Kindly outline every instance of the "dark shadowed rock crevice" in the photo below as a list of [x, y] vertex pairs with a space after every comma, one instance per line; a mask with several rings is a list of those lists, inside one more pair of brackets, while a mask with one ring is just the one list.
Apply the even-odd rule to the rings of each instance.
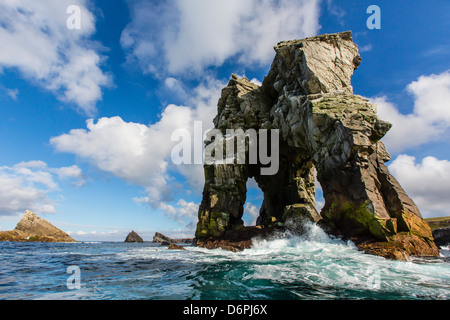
[[[319, 222], [327, 231], [355, 241], [364, 252], [395, 259], [405, 260], [411, 255], [435, 256], [439, 254], [429, 227], [424, 221], [418, 208], [389, 171], [385, 163], [391, 158], [380, 138], [391, 128], [391, 124], [378, 118], [375, 105], [364, 98], [353, 94], [351, 76], [361, 62], [357, 46], [353, 43], [351, 31], [336, 34], [324, 35], [299, 40], [284, 41], [274, 47], [276, 54], [271, 67], [261, 86], [252, 83], [247, 79], [233, 75], [219, 98], [217, 115], [214, 120], [215, 130], [221, 132], [224, 138], [219, 141], [207, 138], [205, 150], [219, 143], [225, 146], [230, 139], [228, 130], [256, 131], [258, 135], [266, 131], [276, 131], [278, 139], [279, 168], [275, 174], [262, 174], [267, 165], [259, 159], [255, 163], [251, 158], [251, 144], [245, 143], [245, 162], [240, 161], [236, 158], [230, 162], [216, 161], [204, 164], [205, 182], [196, 233], [197, 245], [212, 248], [219, 247], [237, 250], [251, 246], [251, 238], [259, 234], [264, 236], [286, 227], [287, 217], [306, 216], [309, 221]], [[246, 183], [249, 178], [254, 178], [263, 192], [264, 197], [256, 227], [244, 227], [242, 219], [246, 197]], [[325, 205], [320, 214], [315, 210], [315, 172], [323, 190]]]

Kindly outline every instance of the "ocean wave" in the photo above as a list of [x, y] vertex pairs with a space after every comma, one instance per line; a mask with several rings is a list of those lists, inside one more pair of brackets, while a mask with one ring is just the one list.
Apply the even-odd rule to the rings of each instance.
[[[450, 264], [446, 258], [431, 259], [414, 259], [408, 262], [394, 261], [363, 253], [351, 242], [329, 236], [315, 224], [305, 226], [307, 232], [299, 237], [288, 233], [269, 239], [254, 239], [252, 247], [237, 253], [220, 249], [210, 250], [189, 245], [183, 250], [170, 250], [166, 247], [152, 244], [131, 246], [123, 243], [79, 243], [75, 246], [63, 244], [51, 245], [4, 244], [0, 249], [2, 261], [0, 268], [0, 278], [9, 279], [2, 288], [0, 299], [207, 299], [371, 299], [450, 299]], [[81, 290], [69, 291], [66, 287], [67, 274], [66, 269], [71, 265], [79, 266], [81, 273]], [[449, 251], [442, 247], [441, 252]]]

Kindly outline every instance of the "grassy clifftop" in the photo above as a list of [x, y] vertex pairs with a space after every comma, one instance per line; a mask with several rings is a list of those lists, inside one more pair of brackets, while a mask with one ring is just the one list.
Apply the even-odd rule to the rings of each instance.
[[424, 219], [429, 225], [432, 230], [439, 228], [448, 227], [450, 227], [450, 216], [448, 217], [442, 217], [430, 218]]

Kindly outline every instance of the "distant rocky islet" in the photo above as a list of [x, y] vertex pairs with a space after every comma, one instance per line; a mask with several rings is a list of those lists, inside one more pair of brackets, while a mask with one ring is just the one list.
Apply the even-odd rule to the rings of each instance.
[[[29, 242], [78, 242], [66, 233], [53, 225], [49, 222], [30, 211], [26, 210], [24, 215], [17, 225], [15, 229], [10, 231], [0, 231], [0, 241]], [[196, 238], [183, 238], [173, 239], [157, 231], [151, 241], [145, 241], [136, 231], [132, 230], [127, 236], [124, 243], [142, 243], [147, 242], [156, 243], [169, 248], [167, 249], [186, 250], [181, 244], [196, 244]], [[435, 218], [425, 219], [433, 231], [433, 235], [438, 246], [450, 245], [450, 217], [443, 218]], [[226, 240], [221, 242], [214, 242], [210, 243], [210, 248], [221, 248], [236, 252], [250, 247], [248, 241], [235, 242], [231, 247]], [[257, 231], [255, 234], [260, 234], [260, 230], [256, 227], [250, 227]]]
[[127, 236], [124, 242], [129, 243], [140, 243], [144, 242], [144, 241], [140, 235], [138, 234], [133, 230], [127, 235]]
[[[187, 238], [173, 239], [161, 233], [156, 232], [153, 238], [152, 243], [158, 243], [164, 246], [168, 246], [168, 249], [175, 250], [185, 250], [183, 246], [179, 245], [179, 243], [192, 244], [194, 240], [193, 238]], [[145, 242], [141, 236], [136, 232], [133, 229], [127, 236], [124, 242], [129, 243], [141, 243]]]
[[56, 227], [46, 220], [38, 216], [34, 213], [26, 209], [25, 214], [19, 222], [14, 230], [8, 231], [0, 231], [0, 241], [41, 242], [78, 242], [65, 232]]

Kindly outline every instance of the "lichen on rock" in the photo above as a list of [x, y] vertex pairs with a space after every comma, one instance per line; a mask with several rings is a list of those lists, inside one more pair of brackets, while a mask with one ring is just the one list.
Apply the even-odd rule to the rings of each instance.
[[[286, 218], [297, 215], [305, 215], [324, 226], [329, 232], [353, 239], [366, 252], [396, 259], [412, 255], [438, 255], [439, 251], [434, 243], [430, 228], [423, 220], [418, 208], [389, 171], [385, 163], [391, 159], [381, 139], [393, 125], [378, 118], [375, 105], [362, 97], [354, 94], [350, 78], [361, 62], [357, 46], [352, 40], [351, 31], [334, 34], [327, 34], [299, 40], [283, 41], [274, 47], [276, 54], [271, 67], [261, 86], [251, 83], [248, 79], [233, 75], [219, 98], [217, 115], [214, 120], [215, 130], [219, 130], [225, 138], [229, 129], [255, 130], [258, 134], [264, 130], [276, 130], [279, 134], [279, 167], [277, 173], [269, 175], [261, 173], [265, 163], [249, 161], [251, 146], [245, 144], [245, 162], [238, 161], [205, 163], [205, 182], [196, 233], [197, 244], [208, 247], [227, 246], [227, 241], [249, 241], [249, 234], [266, 233], [277, 227], [286, 227]], [[263, 192], [264, 197], [256, 229], [244, 228], [242, 218], [246, 196], [246, 183], [249, 178], [254, 178]], [[320, 214], [315, 209], [315, 173], [323, 190], [325, 204]], [[217, 141], [206, 139], [206, 148]]]

